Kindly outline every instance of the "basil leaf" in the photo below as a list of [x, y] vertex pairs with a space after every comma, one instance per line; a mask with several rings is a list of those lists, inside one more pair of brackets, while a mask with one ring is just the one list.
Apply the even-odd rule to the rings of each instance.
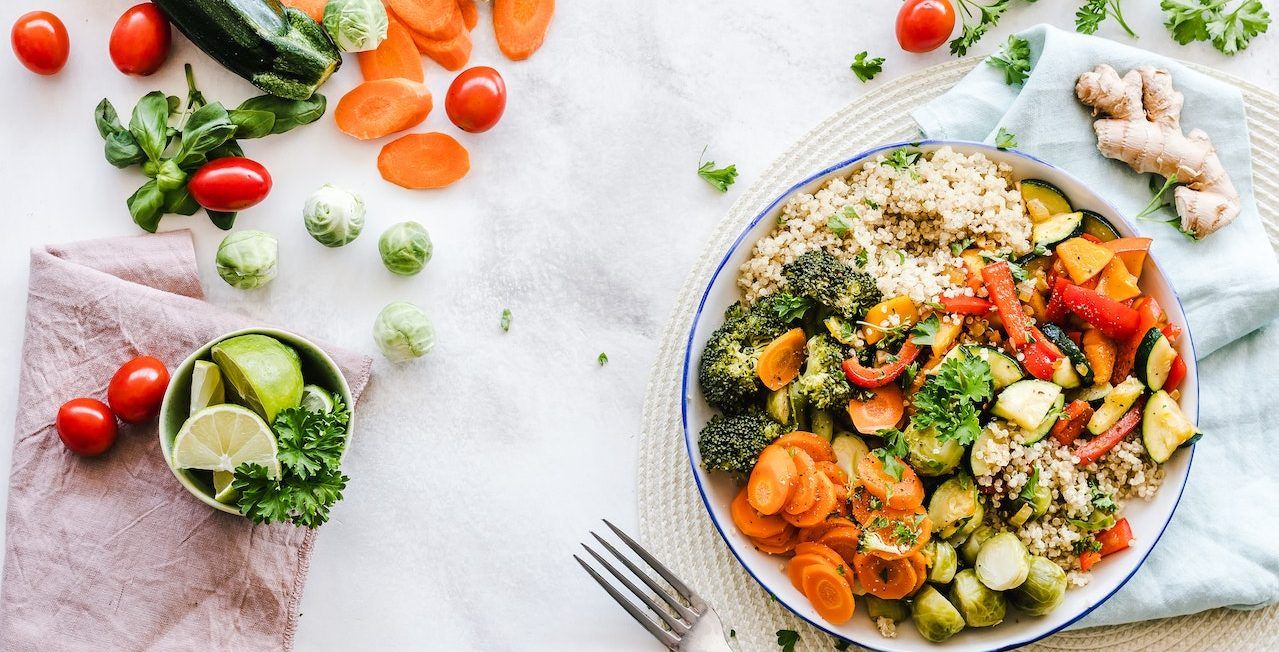
[[211, 150], [207, 153], [207, 159], [212, 160], [227, 157], [243, 157], [244, 153], [236, 140], [232, 139], [227, 141], [218, 147]]
[[237, 128], [231, 121], [225, 108], [217, 102], [203, 106], [190, 115], [184, 128], [180, 150], [176, 157], [178, 165], [185, 168], [204, 158], [207, 153], [233, 137]]
[[125, 168], [142, 163], [147, 159], [130, 132], [122, 129], [106, 138], [104, 150], [106, 159], [110, 164], [118, 168]]
[[128, 130], [142, 150], [150, 160], [158, 161], [162, 156], [167, 144], [168, 116], [168, 104], [165, 95], [157, 90], [142, 97], [134, 108]]
[[267, 111], [252, 109], [234, 109], [229, 112], [229, 118], [236, 127], [235, 138], [242, 139], [251, 139], [260, 138], [271, 134], [276, 120], [275, 114]]
[[186, 185], [184, 185], [164, 193], [164, 201], [163, 212], [187, 216], [195, 214], [199, 210], [200, 206], [194, 199]]
[[155, 179], [159, 190], [164, 193], [183, 187], [187, 179], [187, 175], [178, 165], [173, 159], [166, 159], [161, 164]]
[[270, 95], [262, 95], [247, 99], [237, 109], [244, 110], [268, 111], [275, 116], [275, 122], [270, 132], [272, 134], [284, 133], [298, 126], [311, 123], [322, 117], [326, 109], [326, 97], [315, 93], [311, 98], [304, 100], [291, 100]]
[[215, 211], [206, 209], [206, 212], [214, 225], [223, 230], [229, 230], [233, 227], [237, 213], [233, 212], [227, 212]]
[[163, 215], [164, 195], [158, 188], [156, 181], [150, 180], [136, 191], [127, 201], [129, 211], [135, 223], [147, 232], [154, 233], [158, 227], [159, 221]]
[[95, 123], [100, 134], [104, 139], [108, 139], [114, 135], [124, 130], [117, 113], [113, 105], [108, 99], [104, 98], [97, 106], [94, 113]]

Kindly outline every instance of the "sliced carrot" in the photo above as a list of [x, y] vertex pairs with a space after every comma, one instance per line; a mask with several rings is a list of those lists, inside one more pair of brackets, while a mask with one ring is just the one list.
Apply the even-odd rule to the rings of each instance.
[[794, 587], [802, 592], [802, 585], [801, 580], [803, 571], [808, 567], [816, 565], [834, 567], [835, 563], [819, 554], [811, 553], [797, 553], [787, 563], [786, 571], [789, 579]]
[[855, 602], [848, 577], [835, 569], [821, 565], [813, 565], [805, 568], [801, 573], [802, 591], [809, 599], [820, 616], [832, 624], [839, 625], [847, 622], [852, 616], [855, 610]]
[[450, 39], [466, 28], [463, 17], [456, 0], [384, 0], [386, 5], [406, 27], [430, 39]]
[[916, 583], [911, 592], [913, 594], [923, 587], [927, 580], [927, 561], [921, 551], [917, 552], [907, 557], [917, 577]]
[[769, 554], [781, 555], [791, 552], [794, 548], [797, 542], [797, 529], [788, 525], [786, 529], [780, 534], [773, 537], [765, 538], [751, 538], [752, 544], [758, 549]]
[[469, 31], [474, 29], [478, 23], [479, 17], [477, 6], [474, 0], [456, 0], [462, 16], [465, 27]]
[[819, 539], [819, 543], [823, 544], [833, 550], [849, 564], [853, 562], [858, 552], [861, 534], [861, 529], [854, 525], [835, 528], [828, 532]]
[[417, 32], [412, 33], [414, 44], [421, 53], [429, 57], [447, 70], [454, 71], [461, 70], [468, 63], [473, 47], [472, 41], [467, 31], [461, 30], [452, 37], [445, 39], [433, 39]]
[[799, 536], [801, 542], [811, 542], [819, 540], [826, 532], [839, 527], [856, 526], [856, 523], [844, 517], [836, 517], [832, 516], [825, 521], [809, 528], [805, 528], [800, 531]]
[[857, 473], [859, 480], [871, 494], [882, 500], [888, 508], [909, 510], [921, 506], [924, 498], [924, 490], [921, 480], [909, 465], [902, 463], [902, 474], [899, 481], [884, 470], [883, 461], [876, 455], [870, 454], [862, 457], [858, 464]]
[[923, 508], [920, 507], [913, 511], [888, 509], [877, 512], [868, 523], [864, 524], [864, 542], [863, 549], [867, 552], [889, 560], [907, 557], [921, 550], [929, 541], [931, 534], [931, 523]]
[[364, 81], [371, 81], [392, 78], [405, 78], [419, 83], [424, 81], [424, 76], [421, 58], [412, 39], [411, 32], [397, 20], [390, 18], [388, 26], [387, 38], [374, 50], [357, 53], [357, 58]]
[[831, 514], [843, 517], [848, 516], [848, 498], [850, 489], [847, 484], [837, 482], [830, 474], [826, 474], [826, 477], [831, 480], [834, 489], [836, 505]]
[[339, 129], [349, 135], [362, 140], [378, 138], [413, 127], [423, 121], [432, 110], [432, 99], [429, 89], [422, 83], [400, 78], [390, 78], [361, 83], [341, 98], [334, 112], [335, 121]]
[[817, 469], [823, 473], [836, 485], [846, 485], [848, 480], [847, 474], [836, 463], [829, 461], [816, 462]]
[[776, 391], [787, 385], [798, 376], [805, 357], [807, 339], [802, 328], [794, 328], [781, 335], [765, 346], [756, 363], [758, 377], [769, 390]]
[[378, 169], [385, 180], [409, 189], [441, 188], [450, 185], [465, 176], [469, 170], [469, 154], [463, 146], [450, 136], [436, 132], [405, 135], [384, 145], [378, 157]]
[[795, 431], [783, 435], [774, 441], [773, 445], [798, 448], [809, 454], [815, 462], [829, 461], [833, 462], [836, 458], [833, 449], [828, 441], [821, 437], [812, 433], [803, 431]]
[[317, 22], [322, 22], [323, 18], [324, 10], [328, 0], [281, 0], [283, 5], [297, 9], [301, 11]]
[[744, 487], [736, 496], [730, 507], [730, 511], [733, 522], [744, 535], [753, 538], [765, 539], [777, 536], [785, 532], [791, 526], [779, 517], [761, 514], [751, 506], [748, 500], [747, 492]]
[[854, 561], [856, 578], [869, 594], [888, 600], [897, 600], [909, 595], [914, 589], [918, 579], [912, 564], [908, 559], [887, 560], [872, 554], [859, 554]]
[[495, 34], [500, 50], [511, 60], [523, 60], [528, 58], [542, 45], [556, 6], [554, 0], [494, 0], [492, 9]]
[[904, 398], [901, 389], [893, 382], [881, 387], [865, 390], [871, 393], [871, 397], [864, 401], [854, 398], [849, 401], [847, 410], [855, 428], [863, 434], [874, 434], [884, 429], [895, 427], [904, 415]]
[[833, 566], [838, 566], [846, 562], [835, 550], [824, 544], [813, 542], [800, 542], [795, 547], [795, 555], [810, 554], [814, 554], [824, 558], [827, 562]]
[[770, 445], [762, 451], [748, 481], [747, 489], [749, 502], [756, 509], [766, 515], [776, 514], [782, 510], [795, 487], [798, 474], [797, 467], [789, 453], [782, 446]]
[[787, 514], [800, 514], [812, 508], [817, 499], [817, 494], [819, 487], [818, 476], [820, 472], [810, 456], [802, 450], [795, 448], [787, 449], [795, 463], [798, 474], [795, 489], [791, 494], [784, 509]]
[[825, 520], [835, 511], [838, 500], [834, 484], [823, 474], [818, 473], [816, 476], [818, 480], [818, 486], [814, 503], [808, 510], [798, 514], [783, 513], [782, 516], [786, 521], [799, 528], [811, 527]]
[[853, 490], [850, 501], [851, 509], [851, 514], [856, 521], [863, 525], [870, 522], [874, 515], [884, 508], [882, 500], [874, 496], [862, 486], [858, 485]]

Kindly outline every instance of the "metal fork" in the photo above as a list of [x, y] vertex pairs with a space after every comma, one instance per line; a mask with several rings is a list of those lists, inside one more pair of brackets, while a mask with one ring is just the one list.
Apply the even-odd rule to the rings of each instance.
[[[645, 606], [639, 606], [575, 553], [574, 559], [638, 622], [668, 649], [683, 652], [733, 652], [725, 638], [721, 622], [717, 614], [694, 592], [632, 538], [605, 519], [608, 528], [671, 587], [677, 595], [673, 595], [606, 540], [592, 531], [591, 536], [646, 586], [666, 603], [669, 609], [664, 608], [623, 573], [588, 545], [582, 544], [588, 553]], [[645, 607], [660, 620], [646, 614]]]

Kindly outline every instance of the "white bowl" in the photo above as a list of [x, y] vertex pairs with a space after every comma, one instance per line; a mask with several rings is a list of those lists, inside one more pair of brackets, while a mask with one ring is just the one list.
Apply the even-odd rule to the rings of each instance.
[[[727, 474], [709, 474], [701, 468], [696, 436], [715, 411], [702, 398], [697, 379], [697, 362], [708, 337], [721, 324], [724, 311], [740, 297], [736, 281], [738, 267], [748, 259], [754, 243], [773, 229], [784, 201], [797, 193], [812, 193], [831, 178], [845, 176], [874, 155], [909, 145], [927, 153], [946, 146], [963, 153], [981, 152], [994, 161], [1010, 164], [1017, 179], [1032, 178], [1045, 180], [1064, 191], [1075, 207], [1094, 211], [1105, 217], [1125, 237], [1137, 233], [1117, 211], [1078, 179], [1032, 156], [983, 144], [957, 141], [927, 141], [891, 144], [864, 152], [799, 182], [767, 206], [738, 237], [717, 268], [702, 297], [690, 331], [684, 360], [682, 417], [686, 447], [700, 493], [711, 518], [730, 550], [751, 576], [789, 610], [820, 629], [873, 650], [898, 651], [938, 648], [969, 651], [1011, 649], [1033, 642], [1069, 626], [1103, 604], [1136, 572], [1168, 525], [1186, 483], [1194, 449], [1179, 450], [1163, 467], [1166, 475], [1160, 489], [1151, 501], [1129, 498], [1123, 511], [1136, 536], [1132, 548], [1109, 556], [1093, 568], [1088, 585], [1068, 590], [1062, 605], [1044, 617], [1029, 617], [1010, 606], [1006, 620], [998, 626], [980, 629], [968, 628], [940, 645], [925, 641], [910, 622], [899, 623], [896, 638], [883, 638], [865, 614], [865, 603], [861, 599], [853, 619], [838, 628], [822, 620], [780, 569], [782, 558], [757, 551], [733, 524], [728, 507], [739, 487]], [[1141, 288], [1159, 302], [1172, 322], [1181, 326], [1185, 335], [1176, 346], [1188, 365], [1188, 381], [1183, 384], [1180, 406], [1198, 422], [1198, 380], [1193, 345], [1180, 300], [1153, 258], [1149, 258], [1141, 278]]]

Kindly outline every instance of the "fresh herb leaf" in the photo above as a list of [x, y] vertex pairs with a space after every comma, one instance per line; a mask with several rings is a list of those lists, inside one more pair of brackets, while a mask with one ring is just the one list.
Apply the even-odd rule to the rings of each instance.
[[503, 332], [509, 332], [511, 324], [512, 316], [511, 310], [505, 307], [502, 311], [499, 324]]
[[181, 145], [176, 158], [178, 164], [185, 168], [190, 166], [201, 165], [206, 161], [209, 152], [232, 138], [236, 133], [237, 127], [231, 120], [226, 110], [220, 103], [214, 102], [198, 109], [190, 115], [183, 127]]
[[1003, 150], [1010, 149], [1018, 147], [1018, 143], [1016, 139], [1016, 135], [1001, 126], [996, 134], [995, 144], [998, 149]]
[[1267, 31], [1271, 18], [1260, 0], [1243, 0], [1229, 10], [1231, 0], [1162, 0], [1160, 6], [1165, 15], [1165, 25], [1177, 42], [1184, 45], [1193, 41], [1210, 41], [1215, 48], [1226, 55], [1233, 55], [1247, 47], [1251, 39]]
[[1157, 177], [1151, 176], [1151, 186], [1153, 193], [1151, 200], [1147, 204], [1136, 216], [1137, 219], [1145, 219], [1150, 215], [1164, 207], [1172, 205], [1172, 192], [1178, 181], [1177, 173], [1175, 173], [1165, 179], [1162, 185], [1156, 189], [1154, 184]]
[[[314, 122], [324, 115], [326, 108], [326, 98], [319, 94], [313, 94], [310, 98], [303, 100], [291, 100], [270, 95], [262, 95], [247, 99], [236, 108], [237, 111], [260, 111], [270, 113], [273, 117], [270, 134], [284, 133], [296, 127]], [[237, 133], [237, 138], [250, 138]]]
[[986, 64], [1004, 71], [1006, 85], [1019, 85], [1024, 83], [1032, 68], [1030, 59], [1031, 53], [1029, 43], [1026, 39], [1016, 35], [1011, 35], [1001, 47], [1000, 51], [986, 58]]
[[166, 96], [161, 91], [152, 91], [141, 98], [134, 108], [128, 130], [150, 161], [160, 162], [168, 142], [167, 136], [169, 112]]
[[1086, 0], [1076, 13], [1076, 31], [1085, 34], [1093, 34], [1097, 32], [1102, 21], [1108, 17], [1113, 17], [1129, 36], [1137, 38], [1137, 35], [1126, 22], [1123, 16], [1120, 4], [1122, 0]]
[[895, 150], [881, 161], [882, 165], [898, 170], [905, 170], [915, 164], [921, 156], [920, 152], [916, 151], [911, 151], [905, 148]]
[[834, 234], [840, 237], [844, 237], [851, 229], [851, 224], [848, 219], [859, 219], [860, 217], [852, 206], [847, 206], [842, 211], [832, 214], [828, 219], [827, 226]]
[[326, 469], [306, 479], [286, 473], [280, 478], [271, 477], [268, 470], [263, 466], [251, 463], [246, 463], [236, 468], [232, 485], [239, 493], [237, 505], [245, 516], [254, 522], [263, 523], [290, 521], [298, 525], [315, 528], [328, 520], [330, 507], [340, 500], [349, 478], [334, 469]]
[[[884, 446], [870, 452], [881, 460], [885, 473], [897, 480], [901, 480], [905, 469], [901, 460], [907, 455], [908, 450], [904, 435], [901, 431], [895, 428], [877, 430], [876, 435], [884, 439]], [[878, 527], [887, 525], [886, 521]]]
[[910, 387], [913, 383], [919, 371], [919, 362], [913, 362], [908, 364], [902, 375], [902, 385], [905, 387]]
[[940, 326], [940, 320], [936, 314], [932, 314], [928, 318], [923, 320], [916, 324], [910, 332], [913, 342], [917, 345], [933, 345]]
[[882, 65], [885, 61], [884, 57], [880, 57], [868, 58], [868, 51], [862, 51], [856, 55], [854, 60], [850, 67], [858, 79], [864, 83], [871, 80], [883, 70]]
[[311, 411], [301, 407], [286, 408], [277, 414], [272, 426], [277, 438], [278, 451], [277, 456], [289, 475], [305, 480], [330, 470], [335, 471], [339, 468], [341, 455], [346, 445], [346, 429], [350, 414], [339, 397], [335, 397], [334, 409], [323, 413]]
[[608, 363], [609, 359], [606, 353], [602, 352], [597, 356], [597, 362], [600, 366], [604, 366]]
[[860, 249], [854, 256], [854, 264], [859, 268], [865, 268], [868, 263], [868, 251], [865, 249]]
[[1110, 494], [1105, 492], [1094, 482], [1089, 482], [1090, 501], [1094, 508], [1108, 514], [1113, 513], [1117, 510], [1117, 505]]
[[1040, 471], [1038, 464], [1032, 468], [1032, 471], [1028, 478], [1026, 483], [1020, 491], [1018, 495], [1021, 499], [1028, 501], [1033, 501], [1039, 485]]
[[794, 652], [795, 646], [800, 640], [800, 636], [798, 632], [794, 630], [789, 630], [783, 629], [776, 632], [777, 643], [783, 652]]
[[952, 55], [961, 56], [966, 55], [969, 48], [982, 38], [990, 28], [995, 27], [1003, 14], [1012, 4], [1013, 0], [956, 0], [955, 4], [961, 23], [961, 35], [950, 41], [950, 51]]
[[880, 205], [872, 199], [868, 198], [863, 198], [862, 203], [868, 207], [874, 210], [880, 209]]
[[808, 310], [814, 306], [815, 302], [811, 298], [784, 293], [778, 295], [772, 304], [775, 312], [782, 321], [789, 322], [802, 319]]
[[251, 139], [263, 137], [270, 134], [275, 121], [275, 115], [267, 111], [247, 109], [234, 109], [228, 112], [229, 119], [236, 127], [234, 137], [240, 139]]
[[[722, 192], [727, 192], [728, 188], [734, 183], [738, 173], [734, 165], [731, 164], [722, 168], [715, 168], [715, 161], [707, 161], [703, 162], [699, 159], [698, 175], [713, 187]], [[705, 147], [702, 154], [705, 155]]]
[[135, 223], [147, 232], [154, 233], [163, 214], [164, 200], [164, 194], [158, 187], [157, 182], [153, 179], [148, 181], [130, 196], [127, 201], [128, 209]]
[[910, 424], [918, 429], [935, 428], [939, 441], [954, 440], [963, 445], [970, 445], [980, 432], [979, 407], [993, 395], [993, 380], [989, 363], [980, 357], [964, 351], [959, 355], [948, 358], [937, 368], [937, 373], [928, 379], [911, 400], [915, 411]]

